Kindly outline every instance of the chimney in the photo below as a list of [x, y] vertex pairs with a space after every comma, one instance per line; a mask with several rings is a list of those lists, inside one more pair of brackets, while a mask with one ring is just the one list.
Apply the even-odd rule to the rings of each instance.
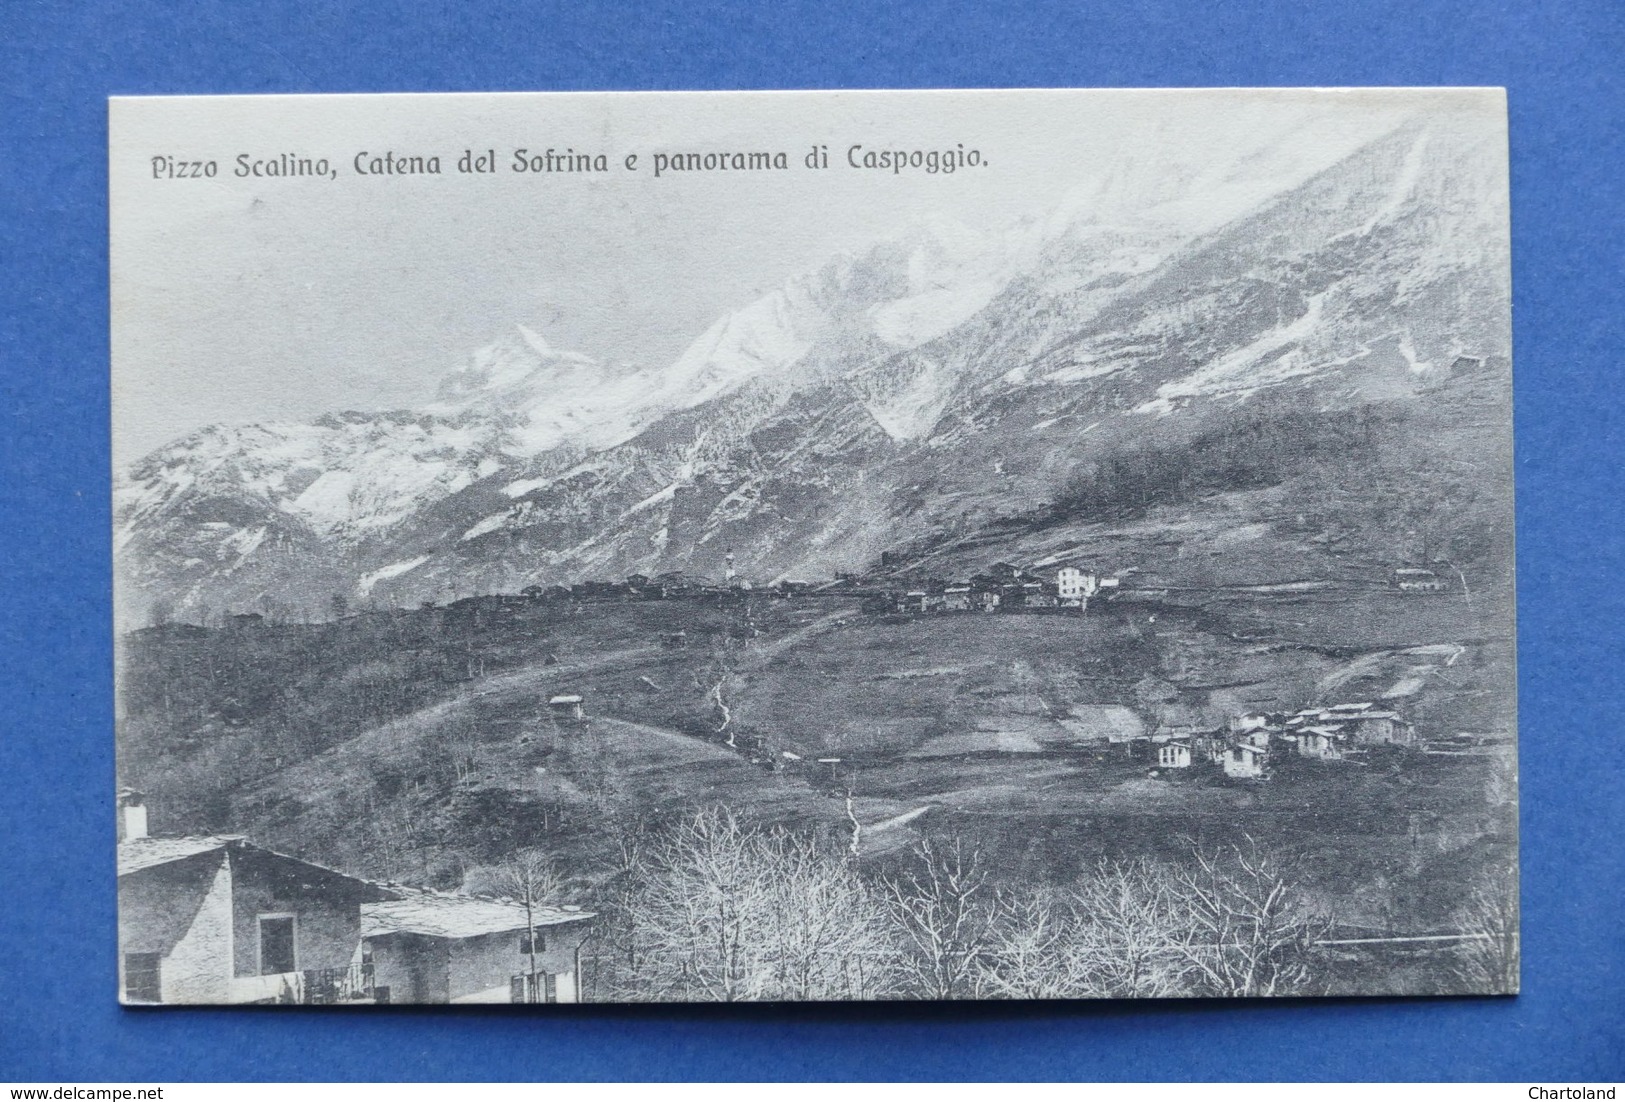
[[146, 837], [148, 830], [148, 816], [144, 794], [129, 788], [121, 788], [117, 794], [118, 816], [118, 842], [123, 842]]

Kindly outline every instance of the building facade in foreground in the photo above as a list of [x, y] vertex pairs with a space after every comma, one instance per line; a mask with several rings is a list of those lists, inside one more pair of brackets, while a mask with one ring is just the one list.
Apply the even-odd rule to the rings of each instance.
[[362, 904], [387, 898], [386, 889], [362, 879], [260, 847], [237, 835], [150, 837], [144, 834], [145, 813], [135, 793], [122, 795], [118, 877], [121, 1000], [128, 1004], [163, 1003], [222, 1004], [266, 1002], [329, 1003], [371, 1000], [369, 968], [355, 957], [360, 940]]
[[580, 949], [594, 916], [575, 907], [533, 906], [529, 909], [514, 901], [455, 895], [416, 889], [400, 889], [401, 898], [362, 905], [363, 956], [372, 966], [376, 1002], [435, 1003], [581, 1002]]

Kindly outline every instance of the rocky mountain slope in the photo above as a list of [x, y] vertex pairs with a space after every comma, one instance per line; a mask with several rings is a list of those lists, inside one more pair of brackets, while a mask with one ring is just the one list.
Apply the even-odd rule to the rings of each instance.
[[[1411, 125], [1394, 132], [1209, 231], [1193, 235], [1166, 221], [1102, 222], [1076, 212], [985, 236], [940, 221], [912, 227], [860, 256], [840, 256], [714, 324], [672, 366], [621, 368], [555, 349], [522, 328], [476, 353], [421, 411], [336, 414], [311, 424], [208, 428], [150, 454], [120, 479], [115, 509], [120, 612], [127, 625], [250, 609], [318, 619], [342, 603], [402, 604], [641, 571], [719, 575], [727, 553], [748, 578], [817, 577], [870, 564], [882, 550], [966, 535], [1040, 511], [1065, 496], [1078, 475], [1135, 448], [1185, 446], [1267, 396], [1318, 416], [1375, 407], [1401, 410], [1437, 406], [1476, 363], [1496, 403], [1505, 396], [1506, 222], [1498, 151], [1452, 130]], [[1482, 438], [1454, 440], [1447, 416], [1437, 448], [1482, 448]]]

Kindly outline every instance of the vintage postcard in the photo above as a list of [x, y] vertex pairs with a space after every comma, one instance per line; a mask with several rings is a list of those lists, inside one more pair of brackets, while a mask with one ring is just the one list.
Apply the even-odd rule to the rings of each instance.
[[1495, 88], [461, 95], [114, 99], [109, 106], [117, 671], [119, 990], [125, 1003], [279, 1004], [939, 999], [1515, 993], [1519, 979], [1508, 179], [1505, 96]]

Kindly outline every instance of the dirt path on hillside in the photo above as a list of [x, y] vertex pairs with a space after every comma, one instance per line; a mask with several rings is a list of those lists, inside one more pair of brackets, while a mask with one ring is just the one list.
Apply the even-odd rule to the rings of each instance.
[[747, 661], [740, 664], [743, 669], [758, 668], [789, 648], [815, 635], [842, 625], [862, 614], [859, 608], [853, 606], [829, 613], [772, 641], [758, 644], [747, 651]]
[[693, 755], [695, 759], [715, 760], [730, 759], [748, 767], [748, 762], [739, 754], [722, 745], [710, 742], [678, 731], [611, 716], [599, 715], [590, 720], [592, 727], [618, 733], [639, 737], [674, 750]]

